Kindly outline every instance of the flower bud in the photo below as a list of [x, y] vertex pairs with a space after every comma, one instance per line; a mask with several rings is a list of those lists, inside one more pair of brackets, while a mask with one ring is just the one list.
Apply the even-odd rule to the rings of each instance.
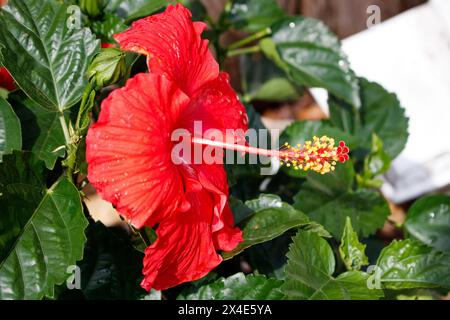
[[81, 11], [85, 14], [92, 18], [94, 18], [100, 16], [103, 12], [103, 10], [105, 6], [105, 1], [103, 0], [79, 0], [79, 3]]
[[0, 88], [3, 88], [7, 90], [12, 91], [16, 89], [16, 87], [14, 81], [14, 80], [6, 68], [0, 66]]
[[88, 70], [88, 77], [90, 81], [96, 88], [100, 88], [116, 83], [121, 77], [125, 76], [126, 70], [125, 57], [125, 53], [119, 49], [113, 48], [105, 48], [107, 49], [102, 49], [100, 53], [95, 57]]

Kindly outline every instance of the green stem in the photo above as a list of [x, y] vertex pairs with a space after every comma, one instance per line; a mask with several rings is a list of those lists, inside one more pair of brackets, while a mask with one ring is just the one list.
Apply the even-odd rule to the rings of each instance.
[[251, 53], [259, 52], [261, 49], [259, 45], [256, 45], [256, 46], [239, 49], [232, 50], [227, 52], [227, 57], [239, 56], [240, 55]]
[[[71, 152], [71, 148], [73, 147], [71, 144], [71, 138], [67, 124], [63, 113], [62, 111], [59, 117], [59, 118], [62, 130], [65, 138], [66, 146], [66, 160], [65, 158], [64, 162], [71, 159], [69, 159]], [[68, 179], [73, 183], [74, 183], [73, 176], [73, 165], [67, 165], [66, 163], [66, 166], [65, 173]]]
[[64, 135], [67, 147], [70, 144], [71, 140], [68, 128], [64, 115], [64, 113], [61, 113], [59, 117], [59, 118]]
[[270, 28], [266, 28], [258, 32], [236, 42], [232, 44], [228, 47], [229, 50], [233, 50], [239, 48], [240, 48], [245, 45], [255, 41], [268, 35], [272, 32]]

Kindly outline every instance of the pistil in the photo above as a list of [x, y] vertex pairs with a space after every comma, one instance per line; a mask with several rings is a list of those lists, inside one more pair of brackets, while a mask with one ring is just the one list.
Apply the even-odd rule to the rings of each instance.
[[280, 150], [273, 150], [263, 149], [242, 144], [213, 140], [195, 137], [192, 138], [192, 142], [196, 144], [205, 145], [231, 150], [245, 154], [250, 154], [264, 156], [279, 159], [282, 165], [293, 168], [294, 170], [313, 171], [325, 174], [335, 170], [337, 162], [345, 163], [349, 158], [349, 149], [342, 140], [335, 147], [335, 140], [326, 136], [320, 137], [314, 137], [312, 141], [306, 141], [303, 145], [299, 144], [293, 147], [286, 142]]

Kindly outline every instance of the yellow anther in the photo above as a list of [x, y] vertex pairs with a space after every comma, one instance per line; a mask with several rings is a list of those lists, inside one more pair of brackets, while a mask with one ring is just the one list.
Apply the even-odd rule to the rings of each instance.
[[311, 141], [305, 141], [303, 146], [299, 143], [294, 145], [294, 148], [287, 142], [283, 144], [287, 149], [280, 150], [280, 159], [281, 165], [285, 165], [287, 167], [291, 167], [295, 170], [314, 171], [323, 174], [328, 173], [335, 170], [335, 166], [340, 159], [337, 150], [338, 147], [334, 146], [335, 140], [326, 136], [321, 136], [320, 138], [315, 135]]

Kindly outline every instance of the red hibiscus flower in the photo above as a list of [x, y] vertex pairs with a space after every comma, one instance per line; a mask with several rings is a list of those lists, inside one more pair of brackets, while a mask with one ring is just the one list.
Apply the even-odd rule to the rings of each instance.
[[[191, 13], [181, 5], [167, 7], [165, 12], [135, 22], [129, 30], [114, 36], [123, 49], [146, 54], [150, 73], [137, 75], [128, 81], [125, 87], [114, 91], [103, 103], [99, 119], [88, 131], [86, 154], [88, 165], [88, 178], [102, 196], [115, 205], [120, 214], [136, 227], [156, 227], [157, 240], [146, 249], [143, 272], [145, 277], [141, 284], [147, 290], [153, 288], [161, 290], [204, 276], [221, 262], [221, 257], [216, 250], [231, 251], [242, 239], [241, 231], [233, 226], [233, 216], [227, 203], [228, 195], [227, 178], [222, 164], [194, 163], [189, 155], [172, 153], [176, 144], [170, 137], [175, 130], [183, 129], [192, 135], [186, 143], [204, 148], [211, 146], [278, 158], [287, 164], [305, 170], [313, 170], [324, 173], [334, 169], [335, 161], [346, 161], [348, 149], [343, 143], [334, 148], [334, 141], [326, 137], [318, 138], [303, 147], [293, 148], [289, 146], [283, 150], [262, 150], [239, 143], [242, 138], [238, 134], [229, 142], [227, 129], [246, 131], [248, 120], [246, 112], [229, 83], [227, 74], [219, 72], [219, 66], [208, 49], [208, 42], [200, 37], [206, 25], [191, 20]], [[227, 135], [225, 140], [212, 140], [202, 134], [209, 129], [215, 129]], [[202, 130], [199, 137], [193, 124], [201, 120]]]
[[109, 43], [101, 43], [101, 48], [112, 48], [116, 46], [115, 44]]
[[0, 67], [0, 88], [3, 88], [8, 90], [11, 91], [16, 89], [16, 87], [14, 83], [14, 80], [5, 67]]
[[146, 251], [144, 262], [144, 279], [141, 285], [146, 289], [164, 289], [202, 277], [222, 261], [216, 250], [231, 250], [242, 240], [241, 231], [233, 226], [233, 218], [227, 203], [228, 191], [226, 176], [223, 166], [219, 164], [187, 164], [175, 165], [172, 160], [172, 147], [171, 134], [174, 130], [183, 128], [192, 132], [194, 121], [202, 121], [203, 129], [214, 128], [224, 131], [228, 129], [247, 129], [247, 117], [245, 110], [228, 82], [228, 75], [219, 72], [219, 68], [208, 48], [208, 42], [201, 39], [201, 33], [205, 27], [203, 23], [192, 22], [190, 12], [182, 6], [169, 7], [164, 13], [135, 22], [130, 30], [115, 37], [124, 49], [137, 51], [148, 55], [150, 74], [140, 74], [129, 80], [124, 88], [114, 91], [102, 104], [102, 109], [97, 123], [90, 128], [87, 138], [87, 155], [89, 179], [103, 197], [114, 204], [119, 212], [136, 228], [157, 226], [158, 239]]

